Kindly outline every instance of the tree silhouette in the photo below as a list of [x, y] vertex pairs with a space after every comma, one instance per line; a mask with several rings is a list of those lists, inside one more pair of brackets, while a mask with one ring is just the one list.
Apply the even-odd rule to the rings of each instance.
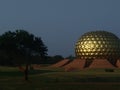
[[31, 34], [24, 30], [16, 30], [15, 32], [11, 32], [11, 31], [6, 32], [0, 36], [0, 53], [5, 57], [9, 58], [9, 60], [10, 60], [19, 66], [21, 65], [21, 61], [23, 63], [24, 61], [25, 65], [25, 69], [24, 72], [25, 76], [25, 80], [28, 80], [28, 68], [31, 62], [31, 57], [35, 55], [37, 55], [41, 58], [43, 58], [47, 56], [47, 51], [48, 51], [46, 46], [44, 44], [40, 37], [36, 37], [32, 34]]

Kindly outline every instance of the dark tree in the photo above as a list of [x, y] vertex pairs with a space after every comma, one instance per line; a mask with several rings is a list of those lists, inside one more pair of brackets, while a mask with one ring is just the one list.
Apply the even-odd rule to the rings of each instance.
[[0, 52], [3, 57], [6, 57], [10, 59], [8, 60], [12, 60], [11, 61], [19, 66], [21, 66], [21, 63], [23, 63], [27, 66], [26, 67], [24, 71], [25, 75], [25, 80], [28, 80], [28, 68], [31, 63], [31, 57], [36, 55], [40, 57], [42, 59], [46, 57], [47, 55], [47, 48], [44, 44], [40, 37], [36, 37], [32, 34], [28, 33], [27, 31], [21, 30], [16, 30], [15, 32], [11, 32], [11, 31], [6, 32], [2, 35], [0, 37]]
[[64, 57], [60, 55], [57, 55], [53, 56], [47, 56], [46, 62], [45, 63], [49, 64], [53, 64], [58, 62], [64, 59]]
[[0, 53], [1, 57], [6, 58], [6, 60], [9, 59], [9, 62], [12, 62], [14, 54], [15, 54], [16, 47], [16, 43], [14, 42], [16, 42], [14, 36], [15, 38], [15, 33], [14, 33], [10, 31], [7, 32], [6, 32], [1, 36], [0, 37]]
[[70, 54], [67, 58], [66, 56], [66, 59], [73, 60], [75, 59], [75, 57], [71, 55]]
[[63, 56], [59, 55], [55, 55], [53, 58], [59, 61], [59, 60], [63, 60], [65, 58]]

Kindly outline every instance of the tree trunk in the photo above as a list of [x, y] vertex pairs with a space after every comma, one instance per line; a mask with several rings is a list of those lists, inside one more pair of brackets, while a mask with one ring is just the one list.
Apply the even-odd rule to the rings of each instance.
[[30, 65], [26, 64], [26, 67], [24, 72], [25, 76], [25, 80], [28, 81], [28, 66]]

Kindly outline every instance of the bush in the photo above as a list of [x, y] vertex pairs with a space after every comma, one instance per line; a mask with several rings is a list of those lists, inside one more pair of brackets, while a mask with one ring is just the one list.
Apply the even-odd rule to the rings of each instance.
[[114, 72], [114, 69], [105, 69], [105, 72]]

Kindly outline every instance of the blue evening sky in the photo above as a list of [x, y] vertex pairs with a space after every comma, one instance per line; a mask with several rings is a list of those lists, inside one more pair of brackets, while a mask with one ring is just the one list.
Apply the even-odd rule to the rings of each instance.
[[65, 56], [74, 55], [74, 49], [75, 43], [81, 35], [85, 33], [86, 32], [94, 30], [104, 30], [112, 32], [118, 36], [119, 38], [120, 36], [120, 31], [119, 33], [120, 27], [120, 0], [0, 0], [0, 34], [1, 34], [9, 30], [13, 31], [17, 29], [22, 29], [26, 30], [31, 33], [32, 33], [37, 36], [41, 37], [45, 44], [48, 48], [48, 54], [53, 56], [54, 55], [61, 55]]

